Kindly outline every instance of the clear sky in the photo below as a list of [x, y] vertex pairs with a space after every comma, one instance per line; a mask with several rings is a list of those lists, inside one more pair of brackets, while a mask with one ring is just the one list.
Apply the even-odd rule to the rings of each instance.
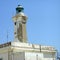
[[[54, 46], [60, 53], [60, 0], [0, 0], [0, 44], [3, 43], [7, 42], [8, 41], [13, 41], [14, 39], [14, 32], [13, 34], [14, 30], [14, 24], [12, 20], [12, 18], [16, 13], [15, 12], [15, 8], [16, 8], [18, 4], [23, 5], [25, 14], [28, 16], [27, 25], [26, 24], [27, 28], [27, 34], [28, 42], [36, 44], [47, 45]], [[8, 34], [8, 39], [7, 37]]]

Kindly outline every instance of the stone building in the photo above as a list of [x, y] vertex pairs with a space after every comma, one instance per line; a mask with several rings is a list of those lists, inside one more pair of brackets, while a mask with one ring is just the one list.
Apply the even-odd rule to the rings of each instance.
[[27, 16], [25, 15], [23, 11], [24, 9], [21, 5], [17, 5], [19, 6], [16, 8], [16, 14], [17, 15], [13, 16], [12, 20], [13, 18], [14, 26], [14, 38], [13, 42], [8, 42], [4, 44], [1, 44], [0, 47], [0, 60], [55, 60], [56, 58], [56, 49], [54, 47], [50, 46], [45, 46], [33, 44], [27, 43], [26, 29]]

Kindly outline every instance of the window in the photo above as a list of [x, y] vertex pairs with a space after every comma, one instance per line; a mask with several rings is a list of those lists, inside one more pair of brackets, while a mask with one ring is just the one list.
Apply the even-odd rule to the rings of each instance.
[[21, 12], [21, 10], [18, 10], [18, 12]]
[[16, 26], [16, 21], [15, 24]]
[[3, 60], [1, 57], [0, 60]]

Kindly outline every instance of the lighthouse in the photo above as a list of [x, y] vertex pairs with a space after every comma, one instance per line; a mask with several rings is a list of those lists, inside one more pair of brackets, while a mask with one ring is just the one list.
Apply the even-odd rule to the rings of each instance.
[[21, 5], [18, 5], [17, 9], [16, 7], [16, 14], [17, 15], [13, 16], [14, 26], [14, 41], [26, 42], [25, 43], [27, 42], [27, 38], [26, 33], [27, 35], [26, 31], [26, 27], [27, 17], [24, 13], [24, 11], [23, 13], [24, 9]]
[[57, 52], [55, 48], [51, 46], [40, 45], [36, 44], [27, 43], [27, 37], [26, 33], [27, 35], [26, 31], [26, 27], [27, 17], [24, 13], [24, 8], [20, 5], [18, 5], [16, 9], [16, 15], [12, 17], [14, 25], [14, 37], [13, 41], [2, 44], [0, 44], [0, 60], [56, 60], [56, 52]]

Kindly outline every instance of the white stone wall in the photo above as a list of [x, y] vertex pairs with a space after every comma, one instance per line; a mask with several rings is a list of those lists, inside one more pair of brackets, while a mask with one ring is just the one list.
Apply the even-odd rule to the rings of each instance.
[[10, 53], [7, 52], [5, 53], [0, 53], [0, 59], [5, 60], [25, 60], [25, 56], [24, 52], [14, 53], [8, 52]]
[[0, 59], [4, 60], [8, 60], [8, 52], [4, 52], [6, 53], [0, 53]]
[[[18, 43], [13, 42], [15, 43], [11, 43], [12, 45], [8, 47], [2, 48], [0, 48], [0, 58], [2, 58], [2, 60], [55, 60], [56, 58], [56, 53], [55, 49], [51, 48], [48, 46], [35, 45], [26, 43], [22, 43], [16, 42]], [[43, 50], [44, 50], [44, 51], [43, 52]], [[8, 53], [8, 51], [9, 51], [9, 52]]]
[[20, 52], [18, 53], [13, 53], [12, 58], [12, 60], [25, 60], [25, 58], [24, 54], [25, 56], [24, 52]]
[[55, 60], [54, 55], [51, 53], [36, 53], [26, 52], [25, 55], [25, 60]]
[[2, 60], [55, 60], [55, 54], [51, 53], [41, 53], [29, 52], [18, 52], [12, 53], [14, 52], [10, 53], [12, 52], [9, 53], [8, 52], [4, 53], [0, 53], [0, 58], [2, 58]]

